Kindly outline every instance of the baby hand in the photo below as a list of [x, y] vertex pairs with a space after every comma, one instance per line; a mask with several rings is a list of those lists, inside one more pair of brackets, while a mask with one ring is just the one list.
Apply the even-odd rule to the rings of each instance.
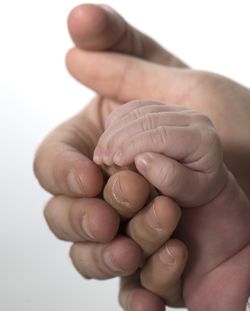
[[214, 126], [206, 116], [184, 108], [151, 101], [133, 101], [114, 110], [106, 120], [105, 131], [100, 138], [94, 153], [94, 161], [98, 164], [125, 166], [135, 163], [136, 168], [147, 180], [164, 194], [173, 198], [184, 207], [194, 207], [206, 204], [215, 197], [223, 188], [227, 179], [227, 174], [223, 162], [222, 150], [220, 141]]

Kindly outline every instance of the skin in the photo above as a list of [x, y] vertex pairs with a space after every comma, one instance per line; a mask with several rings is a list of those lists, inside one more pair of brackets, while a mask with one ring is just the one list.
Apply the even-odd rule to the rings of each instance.
[[[82, 83], [103, 96], [108, 96], [123, 102], [127, 102], [136, 99], [149, 99], [168, 104], [190, 108], [207, 116], [211, 119], [217, 130], [222, 143], [225, 163], [236, 177], [240, 185], [250, 198], [250, 190], [249, 186], [250, 174], [250, 160], [249, 156], [250, 148], [248, 133], [249, 133], [250, 97], [250, 90], [227, 78], [212, 73], [193, 70], [186, 68], [179, 68], [160, 65], [130, 56], [116, 53], [91, 52], [82, 50], [74, 47], [68, 54], [67, 59], [68, 68], [72, 75]], [[97, 70], [101, 68], [104, 70]]]
[[[41, 145], [37, 153], [35, 161], [35, 172], [42, 186], [56, 196], [49, 203], [45, 211], [46, 218], [51, 228], [60, 238], [78, 242], [84, 240], [86, 228], [81, 226], [81, 219], [72, 207], [82, 197], [92, 197], [97, 194], [102, 186], [102, 175], [90, 159], [97, 139], [103, 131], [103, 120], [118, 103], [113, 99], [127, 100], [149, 97], [156, 100], [169, 101], [170, 92], [166, 92], [167, 67], [157, 66], [124, 56], [110, 53], [106, 60], [102, 57], [102, 53], [90, 53], [90, 50], [100, 51], [107, 49], [141, 57], [159, 64], [178, 67], [185, 67], [184, 63], [171, 55], [154, 42], [137, 31], [130, 26], [125, 26], [124, 21], [116, 16], [115, 20], [110, 14], [94, 6], [81, 6], [73, 10], [69, 18], [69, 28], [77, 47], [69, 52], [67, 59], [68, 66], [73, 75], [84, 83], [99, 91], [102, 96], [95, 99], [86, 110], [57, 128]], [[209, 115], [219, 130], [228, 163], [235, 172], [241, 185], [247, 190], [246, 183], [249, 178], [248, 170], [249, 164], [246, 155], [248, 153], [247, 118], [249, 91], [233, 82], [214, 75], [186, 70], [188, 76], [192, 77], [191, 84], [200, 80], [205, 83], [198, 83], [197, 92], [187, 92], [187, 106], [192, 106]], [[164, 310], [164, 304], [162, 300], [142, 288], [136, 275], [124, 278], [121, 285], [120, 301], [125, 309]], [[179, 270], [172, 269], [173, 274], [162, 272], [170, 270], [154, 268], [154, 275], [160, 275], [165, 276], [165, 281], [149, 276], [148, 282], [152, 290], [160, 295], [159, 288], [164, 289], [165, 303], [173, 304], [181, 302], [179, 298], [169, 301], [167, 296], [178, 297], [179, 279], [185, 262], [186, 254], [185, 248], [176, 244], [171, 250], [175, 255], [177, 267], [182, 266]], [[136, 71], [145, 70], [145, 74], [140, 80], [146, 82], [147, 88], [138, 87], [138, 81], [130, 80]], [[80, 182], [80, 187], [68, 186], [67, 177], [72, 170], [77, 174], [77, 186]], [[211, 87], [214, 92], [214, 84], [219, 91], [223, 90], [224, 98], [217, 95], [211, 97]], [[234, 119], [237, 126], [232, 132], [228, 133], [228, 128], [232, 128], [230, 116]], [[208, 98], [199, 109], [199, 97]], [[122, 24], [126, 31], [118, 33], [117, 29], [123, 29], [117, 24]], [[108, 216], [106, 225], [102, 223], [103, 228], [108, 228], [110, 220]], [[88, 60], [93, 60], [92, 67], [88, 66]], [[173, 80], [169, 79], [168, 83], [179, 80], [174, 76]], [[104, 69], [103, 73], [99, 73], [100, 64]], [[131, 62], [133, 70], [126, 70]], [[72, 224], [79, 224], [80, 232]], [[122, 88], [118, 87], [119, 81], [123, 81]], [[87, 74], [83, 77], [82, 65]], [[98, 221], [98, 212], [93, 216]], [[102, 255], [97, 264], [102, 264]], [[169, 87], [173, 92], [176, 88]], [[112, 100], [102, 95], [108, 95]], [[76, 257], [82, 254], [75, 253]], [[242, 137], [240, 143], [238, 137]], [[87, 265], [92, 263], [88, 260]], [[124, 200], [124, 193], [121, 199]], [[114, 67], [119, 69], [114, 71]], [[96, 244], [96, 254], [98, 248]], [[89, 250], [88, 246], [85, 251]]]
[[[158, 188], [162, 193], [173, 198], [183, 207], [194, 207], [203, 205], [214, 199], [223, 188], [226, 182], [226, 170], [223, 164], [221, 146], [219, 138], [211, 121], [205, 116], [185, 108], [168, 105], [150, 101], [132, 101], [114, 110], [109, 117], [107, 122], [105, 131], [100, 137], [94, 153], [94, 161], [99, 165], [103, 164], [110, 165], [115, 164], [121, 167], [130, 165], [134, 162], [137, 169], [141, 174], [140, 168], [146, 165], [146, 158], [157, 157], [154, 161], [158, 163], [158, 172], [160, 172], [152, 184]], [[167, 183], [163, 190], [161, 186], [163, 180]], [[157, 152], [157, 156], [152, 154]], [[177, 183], [176, 180], [183, 181]]]
[[[164, 270], [159, 269], [158, 273], [165, 275], [164, 284], [166, 292], [163, 300], [156, 295], [142, 287], [138, 280], [137, 275], [122, 279], [120, 298], [120, 302], [125, 309], [164, 310], [166, 302], [172, 305], [183, 305], [180, 289], [181, 282], [180, 277], [184, 269], [187, 257], [187, 251], [185, 245], [179, 241], [173, 240], [167, 242], [170, 233], [176, 226], [179, 219], [176, 215], [179, 210], [175, 203], [166, 198], [167, 202], [161, 199], [154, 204], [156, 212], [159, 208], [162, 218], [168, 217], [168, 235], [166, 235], [163, 221], [162, 228], [153, 235], [145, 221], [143, 226], [136, 233], [132, 233], [127, 229], [131, 239], [119, 236], [114, 238], [116, 229], [119, 225], [119, 216], [110, 205], [101, 200], [99, 194], [103, 186], [104, 177], [101, 171], [92, 161], [93, 150], [103, 129], [104, 119], [118, 103], [110, 98], [97, 96], [84, 110], [52, 131], [39, 147], [34, 162], [34, 171], [42, 187], [54, 195], [45, 208], [45, 217], [50, 228], [59, 239], [73, 242], [70, 255], [74, 264], [80, 273], [86, 277], [108, 278], [123, 275], [128, 275], [136, 270], [144, 249], [148, 256], [151, 242], [144, 244], [151, 237], [155, 237], [154, 244], [161, 246], [168, 246], [175, 258], [174, 265], [165, 265]], [[73, 10], [69, 16], [69, 28], [74, 41], [80, 48], [95, 50], [101, 50], [108, 49], [131, 54], [164, 64], [182, 65], [183, 63], [166, 51], [153, 41], [133, 28], [114, 13], [93, 5], [84, 5]], [[130, 202], [131, 209], [139, 210], [148, 199], [148, 185], [143, 187], [139, 198], [131, 201], [130, 193], [138, 183], [138, 177], [141, 183], [147, 184], [143, 178], [128, 170], [125, 174], [117, 173], [115, 177], [119, 184], [118, 190], [112, 191], [109, 187], [105, 188], [106, 197], [114, 201], [118, 198], [115, 208], [123, 200]], [[116, 265], [115, 271], [105, 260], [108, 251]], [[131, 254], [130, 261], [124, 262], [124, 251]], [[124, 214], [127, 208], [121, 205], [119, 209]], [[141, 236], [143, 239], [142, 248], [138, 247]], [[157, 280], [148, 280], [157, 287]], [[85, 255], [84, 263], [78, 259]], [[141, 226], [143, 217], [138, 217]], [[129, 179], [129, 187], [124, 187]], [[117, 32], [118, 27], [123, 31]], [[113, 184], [111, 179], [108, 185]], [[132, 237], [138, 242], [133, 242]]]
[[[173, 197], [183, 208], [182, 217], [177, 229], [176, 236], [181, 238], [188, 246], [190, 253], [189, 261], [183, 279], [183, 290], [185, 302], [189, 310], [201, 310], [198, 302], [202, 301], [203, 310], [233, 311], [237, 309], [243, 311], [250, 293], [250, 229], [249, 225], [250, 217], [250, 203], [233, 177], [224, 166], [220, 142], [214, 127], [207, 117], [183, 108], [150, 101], [134, 101], [120, 107], [113, 111], [106, 122], [106, 129], [100, 138], [94, 153], [95, 163], [109, 165], [114, 164], [122, 166], [134, 163], [138, 171], [163, 194]], [[154, 256], [148, 260], [145, 268], [141, 272], [140, 277], [142, 284], [158, 263]], [[162, 279], [157, 274], [155, 278]], [[221, 284], [216, 285], [219, 279]]]

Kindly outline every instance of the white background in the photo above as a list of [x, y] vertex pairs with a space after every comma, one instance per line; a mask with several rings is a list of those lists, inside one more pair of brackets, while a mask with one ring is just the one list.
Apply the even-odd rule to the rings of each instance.
[[[50, 129], [82, 108], [92, 94], [71, 78], [64, 67], [64, 54], [71, 45], [66, 26], [66, 17], [71, 8], [80, 2], [72, 0], [0, 0], [0, 165], [0, 311], [31, 311], [57, 310], [64, 311], [97, 310], [110, 311], [119, 310], [117, 299], [117, 280], [101, 282], [83, 280], [72, 267], [68, 255], [69, 244], [57, 241], [48, 229], [43, 218], [43, 206], [49, 196], [38, 185], [32, 173], [32, 161], [35, 150], [38, 144]], [[151, 35], [193, 67], [222, 73], [246, 85], [250, 85], [250, 58], [249, 33], [250, 25], [248, 1], [182, 1], [178, 0], [166, 1], [116, 1], [107, 0], [106, 3], [112, 5], [134, 25]]]

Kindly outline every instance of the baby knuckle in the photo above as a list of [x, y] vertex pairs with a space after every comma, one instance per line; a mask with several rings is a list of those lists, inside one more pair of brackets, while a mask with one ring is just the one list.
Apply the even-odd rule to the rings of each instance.
[[132, 121], [136, 120], [142, 117], [143, 115], [144, 117], [144, 113], [142, 109], [140, 108], [142, 107], [134, 109], [131, 112], [130, 110], [128, 114], [128, 118], [131, 122]]
[[195, 112], [194, 112], [190, 115], [191, 117], [192, 123], [194, 124], [198, 124], [206, 126], [213, 126], [213, 124], [209, 117], [204, 114]]
[[204, 141], [208, 146], [213, 147], [220, 145], [220, 139], [217, 132], [214, 128], [211, 128], [207, 129], [204, 133]]
[[156, 129], [157, 131], [158, 136], [157, 134], [158, 138], [159, 136], [159, 141], [155, 142], [157, 143], [164, 144], [162, 145], [167, 145], [168, 141], [168, 132], [166, 127], [162, 126], [161, 126]]
[[141, 118], [141, 122], [143, 131], [147, 131], [151, 129], [154, 129], [155, 127], [154, 116], [151, 114], [146, 114]]
[[159, 170], [159, 175], [158, 179], [159, 177], [158, 183], [159, 181], [159, 186], [161, 189], [165, 188], [168, 182], [168, 173], [165, 167], [161, 167]]
[[159, 173], [159, 184], [163, 192], [166, 189], [174, 188], [173, 187], [176, 180], [177, 171], [176, 169], [176, 165], [174, 165], [174, 162], [170, 161], [169, 160], [168, 164], [161, 167], [160, 166]]

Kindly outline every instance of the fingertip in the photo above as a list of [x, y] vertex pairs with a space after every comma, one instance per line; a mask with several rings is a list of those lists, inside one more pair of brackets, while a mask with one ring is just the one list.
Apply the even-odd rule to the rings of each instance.
[[178, 204], [173, 200], [172, 199], [165, 196], [157, 196], [154, 201], [155, 211], [157, 215], [161, 222], [162, 226], [167, 227], [175, 228], [178, 224], [181, 217], [181, 210]]
[[150, 152], [144, 152], [146, 153], [141, 153], [137, 155], [136, 154], [135, 161], [135, 165], [139, 172], [143, 174], [144, 175], [147, 171], [149, 168], [154, 156], [154, 154]]
[[117, 40], [123, 32], [125, 28], [125, 23], [123, 20], [113, 9], [106, 5], [83, 4], [76, 7], [69, 13], [68, 20], [68, 28], [71, 36], [75, 44], [79, 47], [85, 49], [100, 50], [104, 50], [110, 48]]
[[103, 186], [103, 176], [101, 171], [96, 164], [89, 160], [87, 161], [78, 161], [73, 164], [68, 170], [66, 174], [67, 185], [70, 193], [75, 196], [86, 197], [86, 198], [90, 197], [94, 197], [98, 195], [101, 191]]
[[76, 44], [81, 46], [83, 39], [88, 39], [89, 36], [98, 30], [103, 28], [107, 22], [107, 15], [105, 11], [98, 6], [94, 4], [81, 4], [72, 9], [68, 16], [68, 20], [67, 20], [69, 31], [71, 35], [73, 40]]
[[65, 63], [66, 67], [71, 75], [74, 76], [75, 71], [76, 72], [80, 57], [80, 50], [78, 48], [74, 47], [70, 49], [69, 49], [66, 54], [65, 57]]
[[130, 310], [133, 311], [153, 311], [151, 310], [158, 311], [164, 311], [165, 309], [165, 304], [163, 300], [158, 296], [151, 292], [144, 289], [137, 288], [131, 293], [130, 297], [130, 301], [128, 302], [130, 306]]
[[88, 208], [88, 225], [95, 237], [96, 241], [103, 243], [111, 242], [116, 235], [118, 231], [120, 222], [120, 218], [117, 212], [110, 206], [104, 201], [99, 199], [95, 199], [95, 209], [92, 208]]
[[104, 164], [102, 162], [102, 149], [100, 148], [99, 147], [97, 142], [97, 145], [94, 151], [93, 156], [93, 161], [98, 165]]
[[120, 215], [126, 218], [130, 218], [142, 208], [143, 208], [149, 196], [150, 192], [150, 186], [148, 182], [141, 176], [137, 173], [130, 170], [125, 170], [116, 173], [110, 177], [104, 189], [104, 198], [113, 208], [117, 210]]
[[163, 298], [169, 306], [178, 307], [183, 306], [182, 291], [181, 277], [185, 268], [188, 255], [186, 246], [179, 240], [172, 239], [167, 241], [167, 243], [152, 256], [148, 260], [143, 268], [142, 268], [140, 276], [141, 284], [147, 289]]
[[140, 263], [141, 263], [142, 253], [139, 247], [135, 242], [128, 238], [121, 236], [120, 236], [113, 242], [111, 251], [112, 255], [113, 262], [123, 270], [126, 274], [126, 275], [130, 275], [134, 273], [139, 267]]
[[176, 259], [178, 263], [178, 265], [183, 267], [183, 270], [188, 258], [188, 249], [187, 247], [181, 240], [177, 239], [170, 239], [166, 244], [166, 246], [171, 252]]

